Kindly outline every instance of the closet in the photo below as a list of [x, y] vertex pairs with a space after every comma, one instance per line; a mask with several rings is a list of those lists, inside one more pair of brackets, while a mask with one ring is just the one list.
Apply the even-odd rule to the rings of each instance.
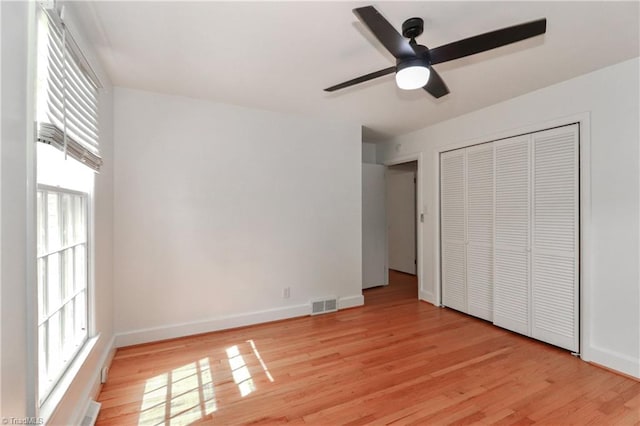
[[492, 322], [498, 326], [577, 352], [579, 348], [579, 282], [578, 269], [579, 247], [579, 211], [578, 124], [565, 126], [440, 153], [441, 280], [443, 305]]

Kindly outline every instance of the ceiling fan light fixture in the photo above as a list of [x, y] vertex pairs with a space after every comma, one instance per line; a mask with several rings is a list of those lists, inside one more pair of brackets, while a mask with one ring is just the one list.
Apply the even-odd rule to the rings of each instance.
[[414, 60], [416, 59], [397, 64], [396, 76], [395, 76], [397, 85], [400, 89], [407, 90], [413, 90], [423, 88], [427, 83], [430, 76], [430, 69], [425, 61], [421, 60]]

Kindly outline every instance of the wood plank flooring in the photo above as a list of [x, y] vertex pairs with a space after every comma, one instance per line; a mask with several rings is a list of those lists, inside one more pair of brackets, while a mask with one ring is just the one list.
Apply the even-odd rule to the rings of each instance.
[[518, 335], [451, 310], [438, 308], [418, 300], [415, 277], [391, 271], [390, 286], [365, 290], [365, 306], [315, 317], [307, 317], [119, 349], [111, 366], [110, 375], [99, 396], [102, 406], [97, 425], [271, 424], [284, 423], [330, 425], [395, 424], [565, 424], [640, 425], [640, 382], [592, 366], [559, 349]]

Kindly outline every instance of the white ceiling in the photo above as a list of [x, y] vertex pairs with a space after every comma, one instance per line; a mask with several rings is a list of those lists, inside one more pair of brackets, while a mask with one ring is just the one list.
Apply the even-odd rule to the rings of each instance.
[[[89, 40], [93, 43], [114, 85], [211, 100], [270, 110], [339, 118], [358, 122], [367, 127], [367, 138], [382, 138], [412, 131], [639, 55], [639, 2], [631, 2], [332, 2], [106, 2], [74, 2], [73, 7]], [[323, 88], [394, 64], [393, 58], [357, 20], [351, 9], [372, 3], [398, 30], [405, 19], [418, 15], [425, 20], [425, 33], [417, 40], [431, 48], [481, 33], [543, 17], [547, 17], [547, 34], [470, 57], [435, 66], [452, 92], [437, 101], [421, 90], [408, 92], [397, 89], [391, 75], [332, 94], [324, 93]]]

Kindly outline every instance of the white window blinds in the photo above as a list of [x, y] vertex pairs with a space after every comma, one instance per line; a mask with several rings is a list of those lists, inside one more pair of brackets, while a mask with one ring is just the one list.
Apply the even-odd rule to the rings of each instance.
[[44, 12], [39, 14], [38, 40], [38, 74], [37, 101], [38, 141], [53, 145], [97, 172], [102, 163], [99, 151], [98, 111], [97, 92], [99, 84], [79, 49], [54, 11]]

